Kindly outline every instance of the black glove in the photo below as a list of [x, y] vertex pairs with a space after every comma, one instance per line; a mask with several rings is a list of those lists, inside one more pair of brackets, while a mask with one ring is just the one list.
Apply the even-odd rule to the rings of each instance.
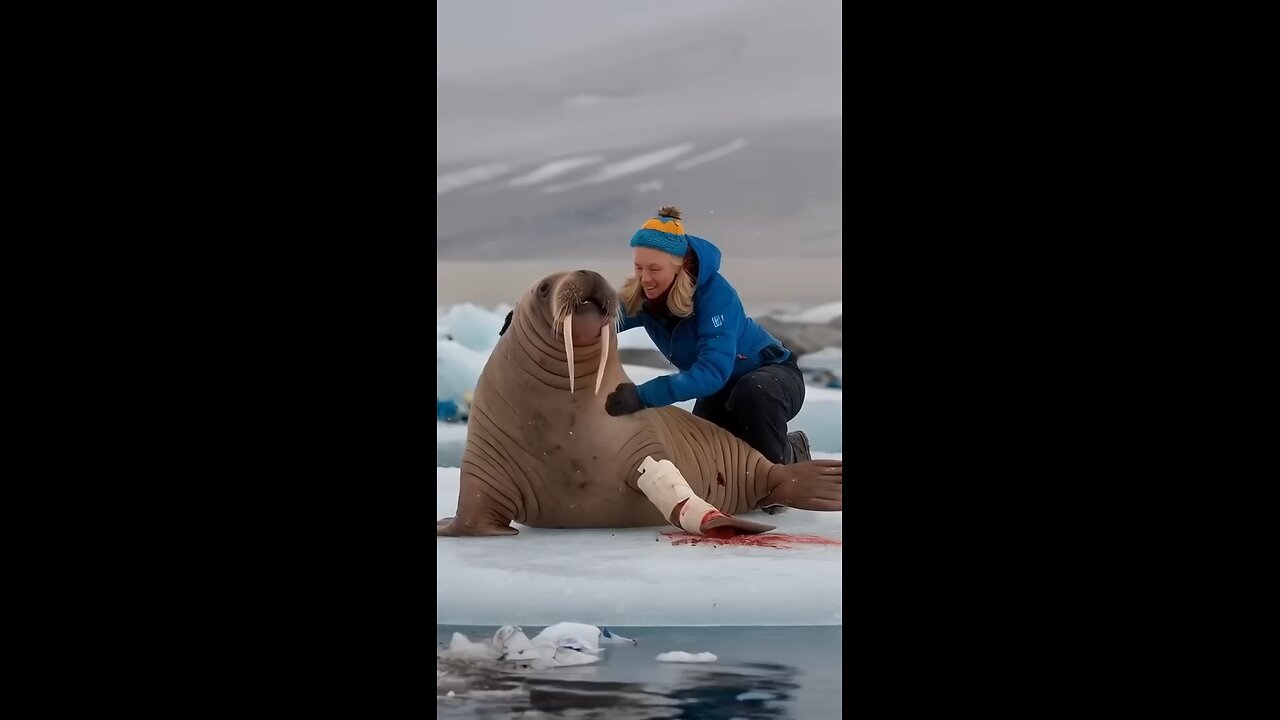
[[637, 385], [631, 383], [623, 383], [618, 385], [616, 389], [607, 396], [605, 407], [608, 414], [612, 416], [619, 416], [633, 413], [645, 407], [638, 393]]

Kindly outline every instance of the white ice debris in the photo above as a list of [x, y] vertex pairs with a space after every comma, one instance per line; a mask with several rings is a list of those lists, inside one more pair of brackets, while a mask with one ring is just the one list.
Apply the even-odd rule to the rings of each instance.
[[607, 628], [583, 623], [561, 622], [547, 627], [530, 640], [521, 627], [508, 625], [501, 627], [488, 643], [473, 642], [460, 633], [454, 632], [447, 653], [451, 656], [493, 660], [513, 664], [520, 668], [544, 669], [594, 663], [600, 660], [601, 644], [633, 643], [636, 641], [613, 634]]
[[656, 656], [656, 661], [661, 662], [688, 663], [707, 663], [717, 661], [718, 657], [714, 654], [710, 652], [704, 652], [693, 654], [681, 651], [671, 651], [662, 653]]

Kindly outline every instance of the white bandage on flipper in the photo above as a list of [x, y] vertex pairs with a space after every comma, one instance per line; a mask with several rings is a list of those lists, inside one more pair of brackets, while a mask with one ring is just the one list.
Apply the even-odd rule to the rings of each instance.
[[679, 526], [691, 534], [701, 535], [701, 522], [706, 513], [717, 509], [694, 494], [692, 490], [678, 469], [668, 460], [655, 461], [651, 456], [647, 456], [639, 468], [638, 486], [645, 495], [662, 513], [664, 518], [669, 519], [673, 508], [681, 502], [686, 501], [679, 514]]

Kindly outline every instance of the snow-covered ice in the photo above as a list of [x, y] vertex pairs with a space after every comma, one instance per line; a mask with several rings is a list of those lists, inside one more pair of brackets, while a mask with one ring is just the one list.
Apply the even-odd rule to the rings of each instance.
[[842, 315], [842, 301], [836, 301], [793, 313], [783, 313], [772, 315], [775, 319], [786, 322], [805, 323], [826, 323]]
[[[437, 538], [437, 623], [498, 626], [515, 621], [527, 625], [549, 625], [566, 618], [597, 625], [654, 626], [722, 625], [842, 625], [842, 544], [797, 544], [780, 548], [721, 545], [706, 541], [693, 544], [676, 527], [553, 530], [516, 525], [518, 536]], [[817, 537], [842, 542], [842, 512], [809, 512], [792, 508], [780, 514], [748, 513], [750, 519], [778, 526], [772, 533]], [[454, 515], [457, 507], [459, 469], [437, 468], [437, 519]]]

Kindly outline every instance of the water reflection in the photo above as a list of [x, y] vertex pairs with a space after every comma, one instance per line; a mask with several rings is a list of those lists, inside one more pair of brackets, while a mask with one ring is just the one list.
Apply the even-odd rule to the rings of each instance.
[[[607, 646], [599, 664], [534, 671], [515, 669], [491, 661], [440, 657], [455, 629], [476, 641], [486, 639], [493, 630], [438, 626], [437, 665], [437, 712], [440, 717], [557, 717], [629, 719], [652, 718], [714, 718], [839, 717], [840, 628], [640, 628], [616, 629], [640, 641], [638, 645]], [[676, 664], [655, 662], [657, 653], [675, 649], [716, 652], [720, 661], [708, 664]], [[759, 657], [771, 657], [785, 662], [759, 662]]]
[[686, 676], [686, 685], [673, 689], [668, 696], [681, 702], [682, 715], [676, 717], [724, 719], [737, 718], [776, 718], [800, 686], [795, 680], [797, 673], [795, 668], [783, 665], [756, 663], [748, 663], [725, 668], [695, 670]]

